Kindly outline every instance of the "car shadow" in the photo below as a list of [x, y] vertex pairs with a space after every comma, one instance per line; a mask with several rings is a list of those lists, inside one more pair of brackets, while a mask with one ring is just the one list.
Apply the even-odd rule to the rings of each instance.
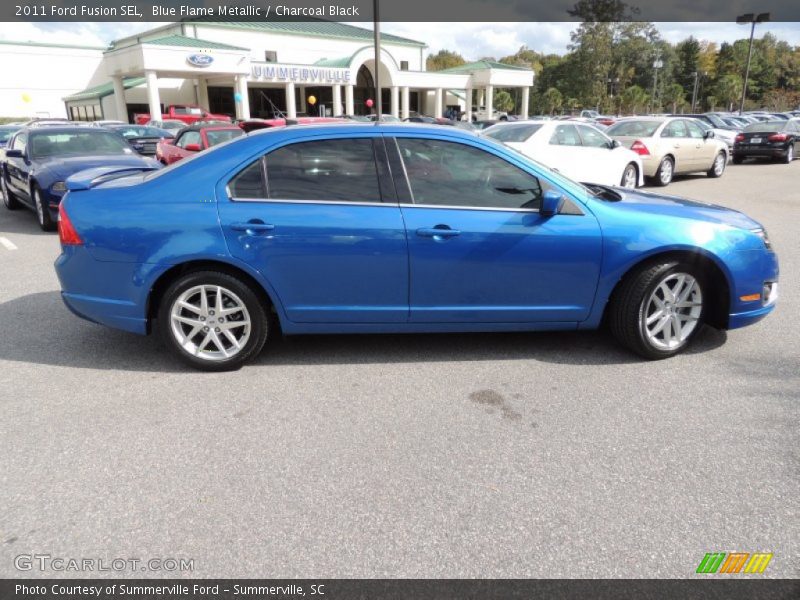
[[[577, 365], [630, 364], [644, 360], [624, 350], [606, 331], [581, 332], [447, 334], [275, 336], [253, 364], [260, 365], [318, 365], [513, 360], [535, 360], [548, 363]], [[156, 338], [127, 333], [91, 323], [72, 315], [63, 304], [59, 292], [42, 292], [17, 298], [0, 304], [0, 321], [6, 324], [0, 340], [0, 360], [80, 368], [151, 372], [195, 372], [172, 356]], [[727, 334], [707, 327], [700, 331], [688, 353], [702, 353], [721, 346], [727, 339]]]
[[26, 207], [21, 207], [17, 210], [11, 211], [5, 208], [0, 199], [0, 232], [30, 235], [54, 236], [54, 233], [44, 232], [39, 225], [35, 213]]

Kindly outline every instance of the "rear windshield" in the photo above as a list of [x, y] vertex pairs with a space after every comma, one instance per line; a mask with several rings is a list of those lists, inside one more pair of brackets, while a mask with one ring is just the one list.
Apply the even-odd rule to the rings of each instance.
[[662, 121], [646, 121], [624, 121], [616, 123], [604, 132], [610, 136], [624, 136], [647, 137], [652, 137], [657, 129], [662, 123]]
[[244, 134], [244, 130], [236, 128], [238, 129], [222, 130], [206, 130], [206, 136], [210, 147], [230, 140], [239, 137]]
[[172, 136], [169, 132], [155, 127], [143, 126], [128, 126], [124, 127], [116, 127], [112, 129], [126, 138], [158, 137]]
[[15, 128], [0, 128], [0, 142], [7, 142], [10, 137], [17, 129]]
[[512, 125], [514, 126], [502, 125], [496, 126], [486, 130], [484, 135], [501, 142], [523, 142], [527, 140], [537, 131], [543, 126], [540, 124], [528, 124], [526, 125]]
[[767, 122], [757, 123], [751, 124], [745, 127], [744, 131], [751, 132], [776, 132], [783, 131], [786, 126], [787, 122], [781, 121], [777, 122], [773, 121], [771, 122]]
[[31, 156], [35, 158], [69, 155], [75, 156], [86, 155], [110, 155], [131, 154], [132, 150], [128, 144], [117, 135], [111, 132], [96, 131], [88, 130], [84, 131], [72, 132], [36, 133], [32, 135], [28, 146]]

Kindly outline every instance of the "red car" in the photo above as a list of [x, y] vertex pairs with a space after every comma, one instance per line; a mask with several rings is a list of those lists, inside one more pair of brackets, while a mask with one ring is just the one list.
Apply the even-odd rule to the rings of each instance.
[[163, 140], [159, 142], [156, 151], [156, 158], [166, 165], [176, 162], [194, 153], [246, 134], [239, 126], [204, 126], [200, 125], [187, 127], [179, 131], [176, 137], [172, 140]]
[[[253, 118], [248, 120], [240, 122], [239, 125], [244, 131], [248, 132], [260, 129], [283, 126], [287, 125], [287, 119], [283, 118], [263, 119]], [[345, 119], [330, 117], [298, 117], [295, 119], [289, 119], [289, 123], [302, 124], [329, 123], [342, 122], [346, 122]]]

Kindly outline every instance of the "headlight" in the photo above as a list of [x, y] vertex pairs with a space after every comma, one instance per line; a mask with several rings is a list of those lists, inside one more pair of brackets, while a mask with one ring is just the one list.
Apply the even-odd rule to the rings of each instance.
[[772, 245], [767, 233], [765, 229], [762, 228], [752, 229], [751, 231], [761, 238], [767, 250], [772, 251]]
[[53, 184], [50, 188], [52, 192], [57, 193], [62, 193], [66, 192], [66, 185], [64, 181], [58, 181]]

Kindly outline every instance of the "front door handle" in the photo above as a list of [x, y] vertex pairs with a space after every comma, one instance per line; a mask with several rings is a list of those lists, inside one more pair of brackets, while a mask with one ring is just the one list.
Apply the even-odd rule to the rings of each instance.
[[272, 224], [267, 224], [260, 220], [255, 219], [247, 222], [238, 222], [230, 224], [230, 228], [235, 231], [241, 231], [246, 233], [249, 235], [253, 235], [270, 231], [276, 227]]
[[416, 230], [416, 235], [423, 237], [428, 237], [440, 240], [455, 237], [461, 234], [461, 230], [455, 230], [445, 226], [438, 226], [431, 228], [420, 228]]

